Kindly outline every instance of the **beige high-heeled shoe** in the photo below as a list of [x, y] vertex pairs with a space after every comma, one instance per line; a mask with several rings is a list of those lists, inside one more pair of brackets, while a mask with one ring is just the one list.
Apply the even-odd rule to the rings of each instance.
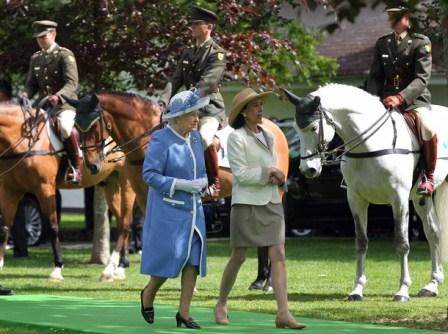
[[215, 319], [216, 324], [223, 325], [229, 325], [230, 323], [228, 317], [228, 316], [226, 313], [223, 317], [223, 315], [218, 315], [216, 306], [214, 309], [214, 313]]
[[286, 320], [281, 320], [277, 317], [276, 316], [275, 324], [277, 328], [283, 328], [296, 329], [298, 330], [306, 328], [306, 325], [302, 323], [298, 322], [294, 319], [292, 318], [285, 321]]

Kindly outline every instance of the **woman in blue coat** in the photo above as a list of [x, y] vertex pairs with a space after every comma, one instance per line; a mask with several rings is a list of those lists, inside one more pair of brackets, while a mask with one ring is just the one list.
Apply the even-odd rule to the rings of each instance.
[[141, 266], [141, 273], [151, 275], [150, 281], [141, 292], [141, 314], [148, 323], [154, 323], [154, 310], [153, 303], [157, 292], [167, 278], [176, 278], [181, 272], [181, 292], [179, 310], [175, 317], [178, 328], [183, 324], [190, 328], [201, 328], [190, 316], [189, 311], [197, 275], [206, 276], [206, 243], [205, 222], [201, 200], [201, 193], [207, 186], [203, 147], [200, 134], [196, 131], [199, 120], [197, 110], [209, 104], [209, 97], [201, 98], [197, 91], [185, 91], [175, 95], [171, 100], [168, 108], [169, 112], [164, 117], [170, 123], [167, 127], [154, 133], [150, 141], [143, 167], [143, 177], [149, 188], [143, 232], [143, 240]]

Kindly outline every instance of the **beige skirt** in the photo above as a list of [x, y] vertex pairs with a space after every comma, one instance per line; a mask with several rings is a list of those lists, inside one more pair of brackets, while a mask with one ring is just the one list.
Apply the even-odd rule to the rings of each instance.
[[230, 224], [230, 241], [231, 247], [255, 247], [268, 246], [282, 244], [285, 242], [285, 228], [283, 208], [281, 203], [275, 204], [271, 202], [266, 205], [257, 205], [235, 204], [231, 207]]

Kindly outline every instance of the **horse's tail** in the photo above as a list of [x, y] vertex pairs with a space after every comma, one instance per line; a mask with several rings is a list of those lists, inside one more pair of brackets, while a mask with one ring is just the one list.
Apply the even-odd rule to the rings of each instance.
[[439, 222], [440, 234], [440, 243], [442, 259], [444, 261], [448, 261], [448, 204], [447, 206], [448, 200], [448, 184], [445, 180], [439, 187], [437, 187], [434, 199], [435, 207]]

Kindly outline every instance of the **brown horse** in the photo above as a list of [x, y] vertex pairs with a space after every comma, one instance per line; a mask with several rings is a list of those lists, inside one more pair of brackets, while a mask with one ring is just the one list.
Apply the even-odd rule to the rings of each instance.
[[[85, 128], [90, 130], [82, 132], [81, 136], [88, 147], [103, 147], [107, 136], [111, 136], [127, 156], [127, 163], [132, 171], [131, 176], [131, 184], [135, 191], [140, 208], [144, 211], [146, 203], [148, 188], [142, 178], [142, 169], [146, 148], [152, 133], [159, 128], [161, 112], [158, 105], [151, 100], [134, 94], [117, 92], [113, 93], [101, 93], [96, 95], [86, 96], [77, 101], [68, 99], [68, 102], [77, 108], [77, 123], [85, 123]], [[280, 128], [270, 121], [264, 118], [263, 125], [275, 135], [275, 146], [278, 158], [277, 166], [287, 175], [288, 171], [288, 146], [286, 138]], [[108, 160], [104, 155], [98, 154], [98, 150], [85, 151], [85, 162], [91, 170], [101, 170], [103, 163]], [[220, 178], [221, 184], [220, 196], [223, 198], [231, 195], [232, 187], [232, 175], [229, 168], [221, 168]]]
[[[117, 218], [120, 234], [115, 251], [122, 254], [121, 265], [126, 265], [129, 228], [135, 194], [130, 187], [123, 161], [112, 163], [106, 163], [100, 173], [92, 175], [85, 167], [81, 184], [75, 185], [64, 183], [61, 171], [61, 158], [51, 145], [44, 114], [40, 113], [37, 117], [31, 117], [22, 112], [20, 106], [13, 104], [0, 104], [0, 210], [3, 215], [3, 224], [0, 228], [0, 269], [4, 265], [4, 253], [9, 230], [12, 225], [19, 201], [27, 193], [33, 193], [38, 200], [45, 226], [49, 226], [49, 234], [54, 256], [54, 268], [49, 277], [49, 281], [63, 281], [62, 273], [63, 259], [59, 239], [59, 225], [56, 212], [56, 188], [64, 188], [68, 189], [88, 187], [105, 180], [105, 191], [109, 207]], [[115, 171], [119, 171], [119, 177], [106, 179]], [[124, 154], [116, 151], [113, 156], [117, 157]], [[119, 274], [123, 275], [123, 269]], [[37, 110], [33, 110], [34, 115]]]

